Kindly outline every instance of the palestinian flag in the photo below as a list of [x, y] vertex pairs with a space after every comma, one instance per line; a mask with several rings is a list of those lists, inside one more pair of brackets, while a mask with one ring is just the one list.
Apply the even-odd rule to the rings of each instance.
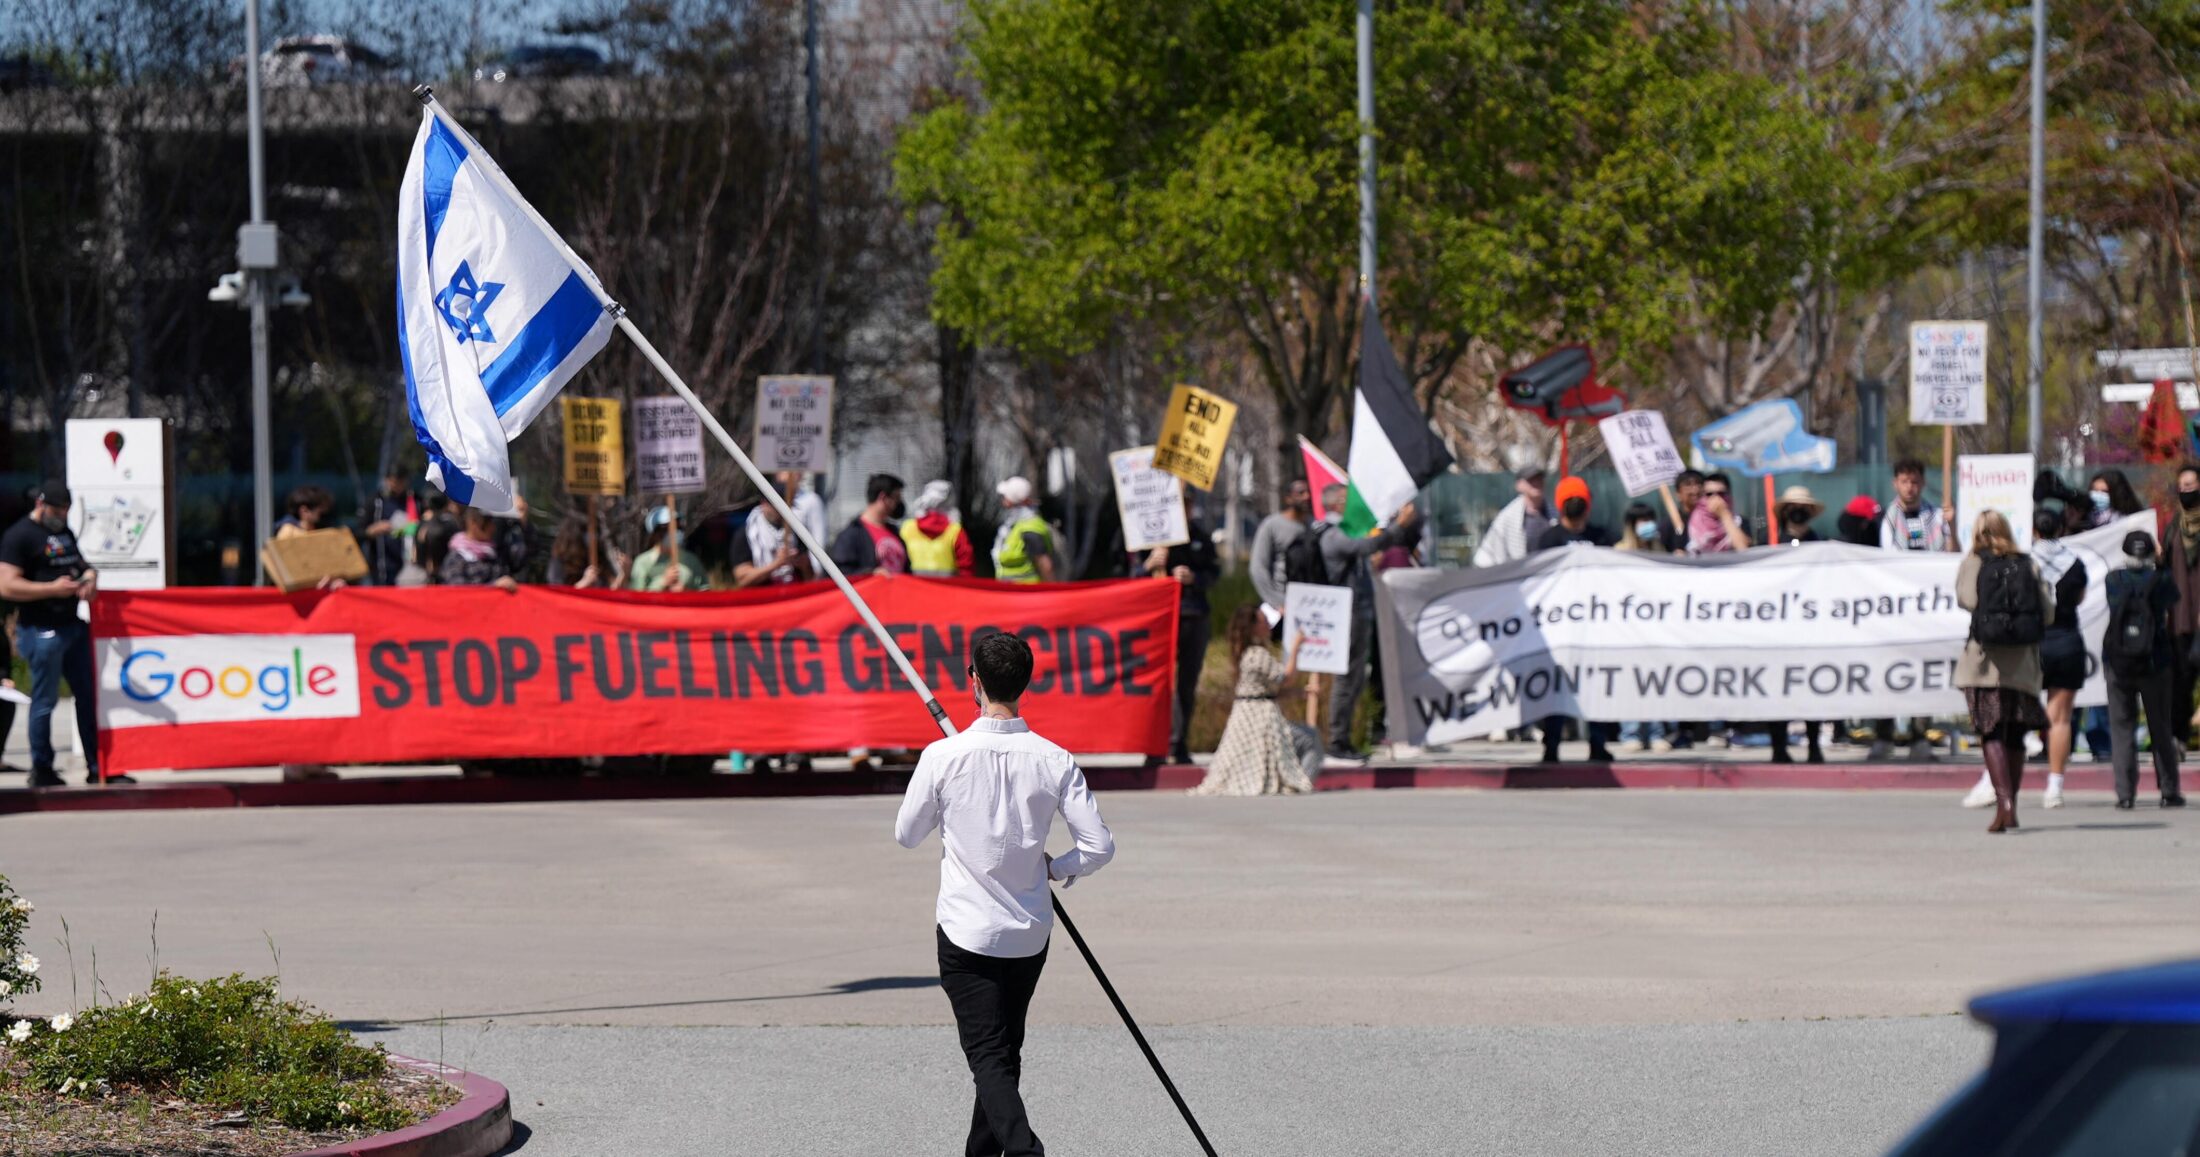
[[[1334, 484], [1350, 485], [1347, 473], [1302, 434], [1298, 439], [1304, 462], [1306, 480], [1312, 497], [1314, 518], [1327, 522], [1332, 515], [1323, 508], [1321, 497], [1323, 490]], [[1339, 510], [1336, 515], [1340, 520], [1345, 514]]]
[[1429, 479], [1451, 467], [1454, 458], [1435, 435], [1414, 398], [1412, 388], [1382, 328], [1372, 299], [1363, 304], [1363, 329], [1358, 387], [1356, 391], [1349, 464], [1350, 499], [1340, 526], [1354, 537], [1369, 534], [1411, 500]]

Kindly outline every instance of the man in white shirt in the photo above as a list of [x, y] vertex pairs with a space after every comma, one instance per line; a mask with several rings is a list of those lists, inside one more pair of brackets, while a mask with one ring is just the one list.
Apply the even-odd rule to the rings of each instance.
[[[977, 1091], [966, 1157], [1035, 1157], [1045, 1152], [1028, 1122], [1018, 1088], [1026, 1015], [1044, 962], [1053, 919], [1049, 879], [1068, 885], [1108, 863], [1115, 848], [1080, 768], [1066, 751], [1032, 733], [1017, 709], [1034, 667], [1031, 649], [1017, 635], [995, 633], [975, 642], [970, 670], [980, 715], [962, 734], [935, 742], [923, 752], [896, 820], [896, 838], [903, 847], [914, 848], [937, 826], [942, 839], [936, 933], [942, 986], [950, 1000]], [[1050, 859], [1044, 850], [1057, 811], [1071, 830], [1075, 849]]]

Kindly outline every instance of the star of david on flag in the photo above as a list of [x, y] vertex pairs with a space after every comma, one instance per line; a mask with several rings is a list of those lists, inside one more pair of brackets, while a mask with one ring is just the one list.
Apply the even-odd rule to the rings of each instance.
[[507, 447], [607, 342], [615, 320], [596, 277], [517, 195], [508, 194], [493, 161], [462, 131], [426, 107], [399, 193], [397, 314], [409, 416], [428, 458], [427, 478], [457, 502], [502, 515], [516, 508]]

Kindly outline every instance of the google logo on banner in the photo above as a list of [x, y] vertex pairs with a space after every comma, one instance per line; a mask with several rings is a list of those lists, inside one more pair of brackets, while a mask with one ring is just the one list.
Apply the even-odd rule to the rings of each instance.
[[142, 636], [99, 639], [100, 725], [107, 728], [200, 723], [355, 717], [359, 712], [356, 640], [347, 635], [258, 635]]

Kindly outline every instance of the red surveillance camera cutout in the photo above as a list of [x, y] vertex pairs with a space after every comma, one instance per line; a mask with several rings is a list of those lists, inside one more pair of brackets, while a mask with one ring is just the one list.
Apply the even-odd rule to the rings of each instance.
[[1596, 360], [1586, 344], [1560, 345], [1529, 364], [1502, 375], [1499, 390], [1507, 405], [1539, 414], [1548, 425], [1562, 428], [1566, 423], [1579, 420], [1597, 420], [1626, 410], [1628, 402], [1624, 395], [1596, 381]]

